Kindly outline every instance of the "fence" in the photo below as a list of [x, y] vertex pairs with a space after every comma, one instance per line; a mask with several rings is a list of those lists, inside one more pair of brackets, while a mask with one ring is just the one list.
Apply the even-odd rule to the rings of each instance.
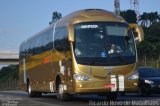
[[151, 58], [147, 58], [143, 57], [145, 58], [140, 58], [139, 61], [139, 66], [142, 67], [150, 67], [160, 69], [160, 59]]
[[3, 82], [0, 82], [0, 90], [5, 90], [18, 89], [19, 87], [18, 88], [19, 82], [19, 81], [15, 79], [16, 80], [11, 80]]

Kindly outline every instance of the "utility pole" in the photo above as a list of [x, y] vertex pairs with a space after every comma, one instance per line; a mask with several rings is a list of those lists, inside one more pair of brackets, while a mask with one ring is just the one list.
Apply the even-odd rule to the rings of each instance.
[[120, 0], [114, 0], [114, 11], [115, 15], [120, 15]]
[[137, 20], [138, 19], [140, 18], [139, 5], [139, 0], [130, 0], [131, 10], [134, 10], [137, 16]]

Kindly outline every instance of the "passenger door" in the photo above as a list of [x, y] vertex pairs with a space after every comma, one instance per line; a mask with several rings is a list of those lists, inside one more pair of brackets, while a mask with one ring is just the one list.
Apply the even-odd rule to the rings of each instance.
[[72, 63], [71, 58], [71, 54], [69, 50], [67, 53], [66, 51], [66, 78], [68, 91], [71, 92], [73, 91], [73, 78], [72, 75], [73, 77]]

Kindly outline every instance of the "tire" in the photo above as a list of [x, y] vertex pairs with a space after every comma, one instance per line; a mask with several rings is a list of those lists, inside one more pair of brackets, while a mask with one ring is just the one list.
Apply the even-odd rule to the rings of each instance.
[[107, 100], [109, 101], [113, 101], [117, 100], [118, 94], [119, 93], [111, 93], [107, 94]]
[[28, 94], [30, 98], [35, 97], [35, 92], [32, 91], [32, 88], [29, 82], [28, 84], [28, 89], [27, 87], [28, 91]]
[[145, 91], [141, 89], [143, 88], [139, 87], [138, 92], [139, 97], [140, 96], [144, 96], [145, 95]]
[[28, 84], [28, 89], [27, 87], [28, 91], [28, 94], [30, 98], [37, 97], [41, 97], [43, 95], [41, 94], [43, 93], [39, 92], [32, 91], [32, 88], [29, 82]]
[[35, 92], [35, 96], [38, 97], [42, 97], [42, 93], [40, 92]]
[[148, 91], [146, 94], [149, 98], [151, 95]]
[[61, 100], [62, 101], [66, 101], [71, 99], [71, 95], [67, 93], [64, 93], [63, 83], [62, 85], [61, 81], [60, 80], [57, 86], [57, 98]]

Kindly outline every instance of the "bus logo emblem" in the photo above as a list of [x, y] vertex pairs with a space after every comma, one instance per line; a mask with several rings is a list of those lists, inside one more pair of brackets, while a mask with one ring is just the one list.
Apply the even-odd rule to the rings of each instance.
[[105, 71], [106, 69], [107, 76], [109, 73], [109, 76], [112, 72], [113, 67], [104, 67]]

